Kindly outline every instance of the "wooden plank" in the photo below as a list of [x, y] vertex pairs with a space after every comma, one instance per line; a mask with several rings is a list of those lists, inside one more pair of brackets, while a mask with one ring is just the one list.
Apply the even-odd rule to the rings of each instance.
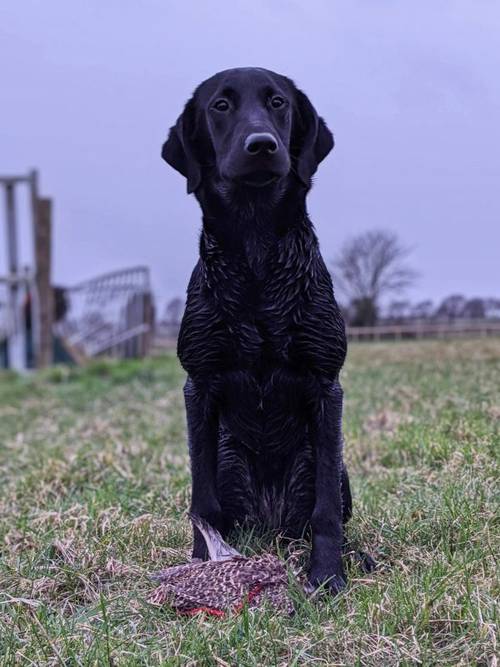
[[13, 278], [9, 283], [9, 306], [13, 326], [8, 339], [8, 354], [10, 367], [21, 372], [27, 368], [25, 329], [22, 314], [22, 297], [23, 293], [22, 286], [18, 280], [19, 276], [18, 253], [18, 244], [16, 206], [14, 182], [5, 183], [6, 205], [7, 239], [7, 254], [9, 277]]
[[0, 176], [0, 184], [7, 186], [11, 185], [15, 185], [19, 183], [29, 183], [32, 176]]
[[53, 325], [54, 303], [53, 292], [51, 282], [51, 246], [52, 226], [51, 222], [52, 206], [51, 200], [46, 198], [38, 198], [36, 205], [36, 213], [34, 217], [35, 265], [35, 282], [38, 322], [38, 334], [35, 343], [35, 362], [37, 368], [42, 368], [51, 364], [53, 360], [53, 335], [52, 331]]
[[35, 169], [28, 173], [31, 204], [32, 218], [33, 257], [33, 283], [31, 291], [31, 313], [33, 354], [35, 366], [37, 366], [37, 360], [40, 349], [40, 315], [36, 282], [36, 258], [37, 254], [36, 245], [36, 237], [37, 221], [39, 213], [38, 204], [38, 173]]
[[154, 308], [152, 296], [150, 292], [146, 292], [143, 297], [143, 314], [144, 322], [148, 325], [148, 329], [144, 333], [142, 337], [140, 354], [144, 357], [149, 355], [150, 353], [152, 342], [152, 336], [154, 329]]
[[81, 348], [72, 344], [69, 340], [63, 337], [58, 337], [61, 344], [70, 358], [79, 366], [84, 366], [89, 360], [89, 359]]
[[8, 265], [8, 270], [11, 275], [15, 276], [18, 272], [18, 248], [17, 227], [15, 198], [14, 185], [10, 183], [5, 187], [6, 199], [7, 237]]
[[500, 321], [496, 320], [462, 321], [446, 323], [432, 322], [418, 322], [401, 325], [384, 325], [365, 327], [347, 327], [347, 335], [350, 340], [365, 340], [394, 339], [432, 337], [443, 338], [459, 336], [469, 336], [476, 335], [481, 336], [500, 335]]

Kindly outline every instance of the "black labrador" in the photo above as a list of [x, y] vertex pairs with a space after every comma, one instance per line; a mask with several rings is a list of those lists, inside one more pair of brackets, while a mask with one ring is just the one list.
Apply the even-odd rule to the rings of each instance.
[[[188, 375], [185, 394], [192, 475], [192, 510], [225, 533], [237, 522], [279, 528], [291, 536], [300, 536], [309, 525], [313, 534], [309, 581], [313, 587], [324, 584], [335, 593], [344, 587], [346, 580], [342, 561], [343, 525], [351, 515], [351, 495], [342, 453], [342, 391], [338, 377], [346, 355], [345, 327], [306, 207], [306, 196], [318, 165], [334, 147], [333, 136], [304, 93], [286, 77], [261, 68], [236, 68], [218, 73], [198, 86], [163, 146], [162, 157], [187, 179], [187, 193], [194, 193], [203, 211], [200, 257], [191, 277], [178, 344], [178, 356]], [[206, 558], [204, 542], [195, 528], [193, 557]]]

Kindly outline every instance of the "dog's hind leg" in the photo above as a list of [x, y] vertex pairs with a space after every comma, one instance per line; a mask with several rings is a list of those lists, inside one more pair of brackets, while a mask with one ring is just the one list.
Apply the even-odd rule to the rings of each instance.
[[244, 445], [222, 428], [219, 434], [217, 483], [217, 490], [221, 505], [225, 531], [231, 530], [237, 522], [241, 524], [247, 522], [254, 523], [258, 517], [256, 495], [247, 452]]
[[342, 469], [341, 478], [342, 513], [342, 520], [345, 525], [352, 516], [352, 498], [349, 479], [347, 468], [344, 462]]

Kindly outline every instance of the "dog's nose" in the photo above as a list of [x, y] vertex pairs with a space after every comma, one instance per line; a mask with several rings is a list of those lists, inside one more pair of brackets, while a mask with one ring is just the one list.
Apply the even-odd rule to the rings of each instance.
[[265, 152], [271, 154], [276, 152], [278, 148], [278, 144], [277, 141], [272, 134], [266, 132], [262, 133], [253, 133], [248, 136], [245, 141], [245, 150], [251, 154], [256, 154]]

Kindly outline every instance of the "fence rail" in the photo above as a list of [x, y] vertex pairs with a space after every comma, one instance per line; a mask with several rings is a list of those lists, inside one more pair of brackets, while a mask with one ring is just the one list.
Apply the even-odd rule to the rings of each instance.
[[370, 327], [347, 327], [347, 335], [350, 340], [364, 341], [377, 340], [396, 340], [413, 338], [417, 339], [428, 338], [448, 338], [472, 336], [486, 337], [500, 335], [500, 320], [480, 320], [466, 322], [462, 321], [446, 323], [418, 322], [395, 325], [381, 325]]
[[[347, 327], [348, 340], [358, 341], [402, 340], [432, 338], [485, 337], [500, 336], [500, 320], [476, 320], [474, 321], [459, 321], [447, 323], [417, 322], [395, 325], [382, 325], [370, 327]], [[169, 329], [168, 333], [162, 332], [159, 326], [154, 336], [152, 346], [152, 354], [161, 354], [176, 347], [176, 336], [174, 331]]]

